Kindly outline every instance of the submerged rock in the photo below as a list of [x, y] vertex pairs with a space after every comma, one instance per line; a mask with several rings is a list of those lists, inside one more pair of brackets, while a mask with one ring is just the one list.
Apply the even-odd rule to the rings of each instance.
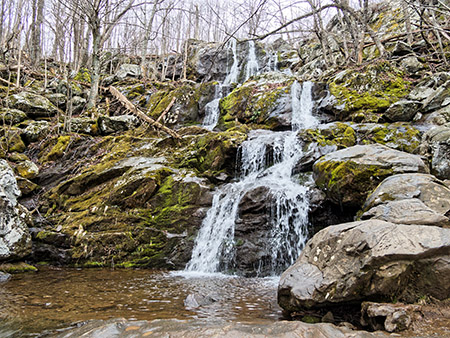
[[5, 160], [0, 160], [0, 261], [5, 260], [11, 260], [23, 258], [31, 252], [31, 237], [29, 233], [28, 228], [24, 219], [24, 211], [18, 208], [17, 198], [21, 195], [13, 172]]
[[368, 220], [331, 226], [318, 232], [307, 244], [298, 261], [283, 273], [280, 280], [278, 292], [278, 299], [280, 306], [289, 312], [326, 307], [335, 305], [356, 303], [369, 299], [389, 300], [394, 298], [411, 302], [416, 301], [420, 296], [427, 295], [440, 299], [446, 299], [450, 294], [450, 230], [432, 226], [394, 224], [379, 220]]
[[80, 327], [68, 330], [54, 337], [61, 338], [75, 338], [82, 337], [89, 338], [112, 337], [130, 338], [147, 336], [156, 337], [181, 337], [185, 338], [210, 337], [242, 338], [253, 337], [257, 338], [268, 337], [321, 337], [346, 338], [351, 337], [355, 338], [388, 337], [386, 333], [376, 332], [355, 331], [344, 327], [338, 327], [327, 323], [313, 324], [309, 324], [297, 321], [281, 321], [268, 324], [252, 323], [241, 323], [209, 324], [206, 326], [200, 322], [192, 321], [168, 320], [142, 321], [128, 321], [124, 319], [116, 319], [107, 321], [91, 321]]
[[336, 204], [352, 207], [357, 207], [361, 206], [369, 191], [375, 188], [382, 180], [391, 175], [399, 173], [416, 172], [427, 173], [428, 169], [419, 156], [395, 150], [379, 144], [371, 145], [359, 145], [340, 150], [326, 155], [314, 163], [313, 169], [315, 182], [326, 193], [328, 198]]
[[403, 224], [415, 224], [445, 226], [450, 226], [450, 189], [443, 182], [438, 180], [434, 176], [425, 174], [401, 174], [389, 177], [382, 182], [368, 198], [363, 207], [363, 212], [361, 219], [375, 218], [394, 223]]

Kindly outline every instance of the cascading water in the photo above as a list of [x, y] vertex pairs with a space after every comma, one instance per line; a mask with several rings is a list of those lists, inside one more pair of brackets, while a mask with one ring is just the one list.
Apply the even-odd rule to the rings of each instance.
[[191, 259], [185, 270], [210, 273], [232, 269], [235, 256], [235, 245], [234, 240], [235, 222], [238, 216], [239, 202], [246, 193], [258, 187], [265, 187], [269, 189], [272, 202], [270, 219], [272, 227], [269, 236], [267, 245], [271, 253], [271, 259], [268, 263], [273, 274], [279, 273], [288, 265], [292, 264], [298, 256], [305, 243], [307, 234], [307, 219], [308, 209], [307, 188], [297, 182], [292, 176], [292, 171], [302, 155], [301, 146], [296, 137], [296, 132], [301, 128], [310, 128], [317, 124], [317, 120], [312, 115], [311, 83], [305, 82], [302, 89], [298, 82], [294, 82], [291, 88], [292, 102], [292, 132], [276, 132], [261, 130], [256, 130], [251, 132], [247, 141], [243, 143], [240, 150], [241, 160], [240, 175], [236, 182], [230, 183], [218, 188], [214, 196], [212, 206], [207, 213], [197, 237]]
[[226, 77], [223, 83], [223, 85], [228, 86], [233, 83], [234, 83], [238, 82], [239, 72], [240, 72], [239, 67], [239, 63], [237, 49], [237, 43], [235, 39], [231, 40], [231, 48], [233, 56], [233, 62], [231, 68]]
[[222, 97], [222, 89], [223, 87], [221, 83], [220, 83], [215, 86], [215, 92], [214, 99], [206, 104], [204, 108], [205, 110], [205, 118], [204, 118], [202, 126], [207, 129], [212, 131], [217, 124], [219, 119], [220, 114], [219, 105], [220, 100]]
[[255, 44], [254, 41], [249, 41], [249, 50], [247, 63], [246, 70], [245, 80], [249, 79], [252, 76], [258, 74], [259, 70], [259, 67], [256, 56]]

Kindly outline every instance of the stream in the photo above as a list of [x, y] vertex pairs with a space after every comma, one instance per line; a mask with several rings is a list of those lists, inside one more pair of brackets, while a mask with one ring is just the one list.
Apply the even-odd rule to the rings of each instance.
[[[40, 267], [38, 272], [13, 275], [10, 280], [0, 285], [0, 338], [23, 337], [46, 337], [65, 329], [80, 325], [89, 320], [123, 318], [131, 320], [178, 319], [191, 319], [205, 326], [227, 322], [232, 323], [248, 322], [259, 324], [274, 322], [280, 319], [281, 311], [276, 302], [276, 293], [278, 278], [244, 278], [217, 274], [209, 275], [174, 273], [148, 270], [100, 269], [79, 269]], [[185, 307], [184, 302], [187, 296], [194, 294], [209, 298], [207, 304], [194, 308]]]

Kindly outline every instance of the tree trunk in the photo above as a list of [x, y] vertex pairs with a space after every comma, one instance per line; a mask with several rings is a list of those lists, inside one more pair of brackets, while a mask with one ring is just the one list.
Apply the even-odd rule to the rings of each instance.
[[91, 108], [95, 107], [97, 99], [99, 87], [100, 77], [100, 42], [101, 38], [98, 30], [92, 30], [93, 40], [93, 50], [92, 59], [91, 82], [91, 87], [88, 101], [87, 105], [87, 109], [91, 109]]

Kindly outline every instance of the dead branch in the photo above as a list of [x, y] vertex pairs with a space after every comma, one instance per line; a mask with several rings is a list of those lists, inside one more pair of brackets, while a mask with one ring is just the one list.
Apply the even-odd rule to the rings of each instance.
[[165, 126], [151, 118], [144, 113], [140, 110], [123, 95], [118, 89], [111, 85], [108, 89], [111, 94], [117, 99], [118, 99], [123, 106], [129, 110], [135, 115], [142, 120], [159, 129], [160, 129], [176, 139], [181, 139], [181, 136], [173, 130]]
[[168, 113], [175, 102], [176, 98], [177, 97], [173, 97], [171, 101], [164, 111], [158, 118], [156, 121], [156, 122], [160, 122], [163, 117]]

